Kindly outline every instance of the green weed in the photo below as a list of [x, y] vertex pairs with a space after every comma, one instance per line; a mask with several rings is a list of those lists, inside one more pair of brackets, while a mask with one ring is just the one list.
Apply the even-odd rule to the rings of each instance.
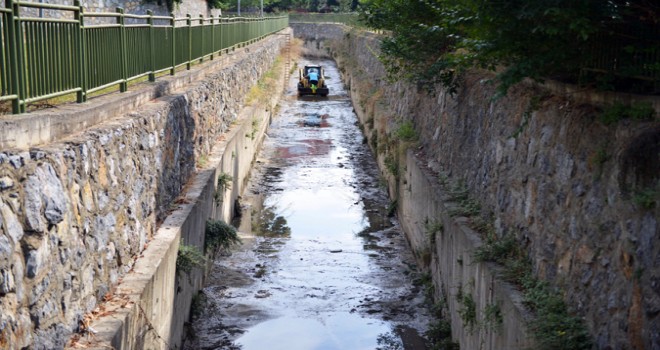
[[503, 321], [503, 317], [501, 309], [498, 304], [487, 304], [484, 310], [484, 327], [488, 330], [498, 330], [501, 328]]
[[461, 306], [458, 311], [458, 313], [462, 320], [465, 328], [468, 332], [472, 332], [475, 328], [477, 324], [476, 302], [474, 300], [472, 294], [468, 292], [464, 292], [462, 288], [459, 288], [456, 297], [458, 302]]
[[385, 157], [384, 162], [386, 168], [394, 177], [398, 179], [399, 175], [399, 165], [397, 160], [394, 156], [390, 155], [389, 155]]
[[602, 124], [611, 125], [616, 123], [623, 119], [628, 118], [639, 121], [646, 120], [652, 120], [655, 116], [655, 111], [650, 103], [640, 103], [629, 105], [617, 102], [612, 105], [605, 108], [599, 118]]
[[180, 244], [177, 256], [176, 264], [177, 272], [183, 272], [188, 273], [192, 272], [193, 268], [205, 267], [206, 260], [204, 256], [200, 250], [196, 246], [190, 245]]
[[413, 124], [411, 121], [406, 121], [399, 125], [399, 126], [395, 133], [398, 139], [407, 142], [412, 142], [417, 141], [418, 137]]
[[645, 209], [651, 209], [655, 207], [659, 197], [660, 197], [660, 191], [656, 188], [646, 188], [648, 189], [640, 190], [636, 191], [633, 197], [633, 202], [637, 205]]
[[429, 243], [432, 245], [436, 245], [436, 237], [438, 233], [442, 233], [444, 227], [443, 226], [442, 222], [437, 221], [433, 220], [434, 221], [428, 221], [425, 223], [425, 227], [427, 235], [429, 239]]
[[388, 217], [392, 217], [396, 214], [398, 206], [398, 201], [395, 199], [389, 202], [387, 209], [387, 215]]
[[205, 239], [205, 252], [214, 252], [219, 249], [229, 249], [234, 245], [242, 243], [234, 227], [220, 220], [209, 220], [206, 222]]
[[223, 172], [218, 176], [217, 183], [217, 190], [215, 191], [214, 198], [217, 205], [220, 205], [224, 191], [230, 189], [231, 187], [231, 182], [233, 181], [233, 177], [232, 176], [228, 174]]

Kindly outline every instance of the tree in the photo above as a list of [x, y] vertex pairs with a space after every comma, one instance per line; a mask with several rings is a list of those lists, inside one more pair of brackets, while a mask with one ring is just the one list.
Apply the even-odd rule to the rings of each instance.
[[572, 82], [577, 82], [585, 70], [604, 71], [616, 75], [660, 77], [660, 65], [656, 62], [660, 51], [660, 5], [650, 0], [625, 1], [621, 0], [416, 0], [364, 0], [361, 4], [361, 18], [370, 27], [391, 31], [391, 36], [383, 41], [381, 57], [392, 76], [402, 76], [427, 86], [440, 82], [451, 88], [455, 88], [455, 75], [465, 68], [480, 67], [494, 70], [500, 67], [498, 77], [500, 92], [504, 93], [512, 85], [527, 77], [537, 80], [549, 78]]

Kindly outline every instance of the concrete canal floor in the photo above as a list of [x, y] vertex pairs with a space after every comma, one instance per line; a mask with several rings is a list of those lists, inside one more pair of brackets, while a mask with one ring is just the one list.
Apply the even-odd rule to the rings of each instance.
[[218, 258], [194, 311], [197, 315], [189, 327], [185, 349], [302, 350], [329, 350], [334, 349], [363, 350], [425, 349], [424, 340], [420, 336], [427, 327], [430, 317], [424, 302], [423, 287], [412, 282], [419, 277], [414, 260], [396, 220], [387, 216], [388, 199], [370, 150], [363, 141], [351, 103], [333, 61], [300, 61], [299, 67], [309, 62], [325, 66], [330, 92], [329, 98], [296, 97], [297, 72], [289, 82], [289, 89], [272, 124], [246, 193], [242, 199], [243, 213], [240, 228], [244, 244], [227, 255]]

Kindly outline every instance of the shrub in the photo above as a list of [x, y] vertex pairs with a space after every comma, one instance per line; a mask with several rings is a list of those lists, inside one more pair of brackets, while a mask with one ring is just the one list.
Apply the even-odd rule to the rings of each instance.
[[205, 251], [207, 252], [211, 251], [213, 252], [219, 249], [228, 249], [237, 244], [242, 243], [234, 227], [220, 220], [209, 220], [206, 222], [205, 239]]
[[203, 267], [206, 261], [205, 257], [202, 253], [197, 247], [190, 245], [180, 244], [177, 256], [176, 264], [177, 272], [183, 272], [188, 273], [192, 272], [193, 268], [199, 267]]

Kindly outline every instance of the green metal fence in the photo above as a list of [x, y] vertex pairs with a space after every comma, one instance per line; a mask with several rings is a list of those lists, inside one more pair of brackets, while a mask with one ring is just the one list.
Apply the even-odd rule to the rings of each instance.
[[[0, 101], [11, 101], [13, 114], [23, 113], [28, 103], [73, 93], [77, 93], [77, 102], [84, 102], [90, 93], [116, 85], [120, 85], [120, 91], [126, 91], [128, 81], [146, 76], [153, 82], [156, 74], [167, 71], [173, 75], [178, 67], [185, 65], [188, 70], [193, 62], [211, 59], [225, 51], [251, 43], [288, 26], [288, 16], [248, 18], [194, 17], [177, 18], [170, 16], [137, 15], [127, 14], [119, 7], [116, 12], [84, 12], [78, 0], [71, 6], [6, 0], [6, 8], [0, 9]], [[70, 19], [37, 18], [21, 16], [20, 10], [25, 7], [65, 11]], [[85, 18], [94, 19], [105, 18], [114, 23], [96, 24], [85, 24]]]

